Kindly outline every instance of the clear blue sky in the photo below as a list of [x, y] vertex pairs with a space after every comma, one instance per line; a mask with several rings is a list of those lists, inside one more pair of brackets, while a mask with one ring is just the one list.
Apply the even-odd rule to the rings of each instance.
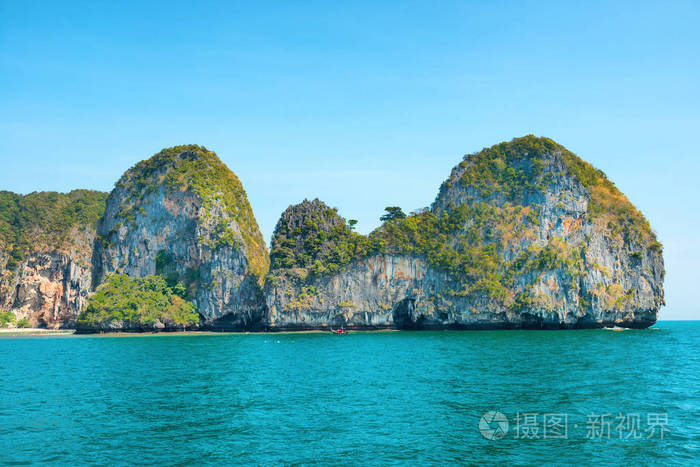
[[647, 216], [665, 246], [667, 305], [660, 319], [700, 319], [699, 265], [700, 189], [700, 1], [622, 2], [498, 2], [205, 2], [25, 2], [2, 0], [0, 4], [0, 188], [25, 193], [37, 190], [65, 191], [79, 187], [109, 190], [125, 169], [165, 147], [187, 143], [202, 144], [217, 152], [243, 182], [267, 242], [282, 209], [305, 198], [320, 197], [346, 217], [359, 219], [359, 231], [370, 232], [386, 205], [400, 205], [407, 211], [430, 204], [450, 170], [466, 153], [529, 133], [553, 138], [603, 170]]

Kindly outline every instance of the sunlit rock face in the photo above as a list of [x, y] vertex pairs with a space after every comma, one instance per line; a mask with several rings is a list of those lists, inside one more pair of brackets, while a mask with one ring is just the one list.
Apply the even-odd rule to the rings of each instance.
[[98, 227], [100, 239], [95, 257], [95, 282], [99, 283], [109, 274], [120, 273], [138, 277], [157, 274], [163, 275], [173, 282], [183, 282], [187, 288], [189, 299], [193, 300], [201, 317], [202, 325], [230, 329], [250, 329], [260, 324], [264, 314], [264, 303], [261, 292], [262, 280], [270, 263], [268, 253], [240, 181], [213, 153], [199, 146], [180, 146], [164, 150], [150, 159], [138, 164], [125, 173], [107, 199], [105, 214]]
[[92, 257], [97, 220], [102, 214], [107, 194], [88, 190], [75, 190], [69, 193], [39, 192], [23, 195], [7, 192], [0, 192], [0, 312], [10, 313], [15, 323], [33, 327], [60, 328], [73, 328], [78, 315], [85, 307], [92, 284]]
[[[84, 309], [91, 286], [91, 266], [89, 260], [85, 260], [83, 251], [71, 253], [61, 253], [53, 251], [33, 253], [16, 268], [14, 275], [8, 278], [7, 283], [0, 294], [0, 307], [14, 313], [16, 322], [26, 318], [32, 327], [63, 328], [73, 328], [78, 314]], [[92, 243], [84, 244], [87, 252], [92, 251]]]
[[[323, 265], [293, 264], [275, 266], [273, 237], [273, 266], [266, 290], [269, 326], [282, 329], [325, 328], [343, 325], [350, 328], [568, 328], [614, 326], [647, 327], [656, 321], [659, 308], [664, 302], [662, 249], [645, 218], [602, 173], [550, 139], [527, 136], [465, 156], [444, 182], [431, 208], [402, 219], [389, 220], [367, 238], [368, 245], [355, 241], [361, 251], [335, 271], [324, 270]], [[330, 231], [305, 205], [288, 209], [280, 222], [296, 219], [296, 223], [314, 225], [321, 231]], [[302, 252], [308, 256], [315, 256], [313, 243]]]
[[369, 236], [361, 235], [333, 208], [316, 199], [291, 206], [280, 216], [269, 255], [241, 182], [210, 150], [194, 145], [169, 148], [127, 170], [110, 194], [81, 190], [66, 193], [33, 193], [27, 196], [0, 191], [0, 311], [33, 326], [73, 327], [91, 292], [110, 274], [126, 274], [133, 277], [160, 275], [172, 286], [185, 287], [182, 298], [195, 303], [200, 320], [191, 327], [234, 330], [297, 330], [342, 327], [360, 329], [392, 328], [405, 329], [565, 328], [616, 326], [645, 328], [655, 322], [664, 300], [662, 247], [645, 218], [604, 174], [550, 139], [526, 136], [467, 155], [454, 167], [431, 206], [407, 216], [396, 210]]
[[423, 260], [406, 256], [376, 255], [355, 261], [340, 273], [320, 275], [311, 279], [303, 278], [304, 271], [291, 271], [278, 278], [274, 286], [268, 287], [267, 302], [269, 310], [268, 322], [271, 327], [290, 330], [309, 328], [321, 329], [329, 327], [370, 328], [390, 328], [403, 323], [408, 317], [399, 316], [402, 312], [398, 306], [403, 302], [409, 304], [423, 296], [423, 288], [426, 282], [425, 276], [429, 269]]

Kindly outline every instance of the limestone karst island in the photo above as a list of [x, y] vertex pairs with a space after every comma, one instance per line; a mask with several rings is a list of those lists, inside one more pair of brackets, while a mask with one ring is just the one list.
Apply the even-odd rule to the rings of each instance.
[[541, 329], [619, 327], [644, 328], [656, 323], [660, 306], [664, 304], [662, 247], [646, 219], [603, 173], [550, 139], [526, 135], [465, 156], [450, 172], [429, 208], [408, 214], [389, 205], [381, 226], [366, 236], [353, 231], [355, 223], [317, 199], [289, 206], [280, 216], [268, 251], [240, 179], [211, 151], [197, 144], [168, 148], [127, 170], [109, 194], [82, 189], [67, 193], [41, 192], [22, 195], [0, 191], [0, 304], [2, 325], [74, 329], [81, 333], [196, 330], [254, 331], [351, 329]]

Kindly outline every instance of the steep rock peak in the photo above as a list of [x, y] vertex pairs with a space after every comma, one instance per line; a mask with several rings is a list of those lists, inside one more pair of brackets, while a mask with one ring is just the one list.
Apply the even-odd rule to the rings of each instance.
[[[110, 276], [124, 274], [136, 279], [154, 275], [163, 276], [172, 290], [185, 288], [184, 298], [195, 303], [203, 325], [212, 326], [218, 321], [226, 320], [226, 328], [247, 330], [261, 319], [264, 303], [259, 296], [269, 265], [269, 255], [241, 182], [236, 176], [214, 153], [201, 146], [187, 145], [165, 149], [147, 160], [138, 163], [122, 176], [107, 200], [105, 214], [98, 227], [100, 238], [96, 248], [94, 285], [98, 286]], [[110, 315], [110, 320], [119, 321], [118, 317]]]
[[318, 199], [310, 201], [306, 199], [300, 203], [289, 206], [282, 214], [275, 228], [271, 246], [271, 268], [272, 272], [290, 269], [304, 269], [315, 274], [336, 272], [355, 258], [361, 255], [369, 245], [368, 238], [353, 232], [354, 222], [348, 222], [338, 214], [337, 209], [330, 207]]
[[481, 309], [493, 314], [506, 313], [508, 322], [524, 322], [526, 316], [537, 317], [536, 322], [579, 324], [589, 319], [596, 323], [611, 322], [648, 326], [655, 320], [659, 308], [664, 302], [662, 248], [646, 219], [602, 172], [550, 139], [525, 136], [466, 156], [452, 171], [429, 211], [415, 213], [403, 219], [390, 219], [369, 235], [384, 253], [424, 258], [434, 270], [447, 274], [435, 306], [459, 310], [475, 310], [474, 314], [459, 317], [461, 324], [476, 317]]
[[[194, 195], [195, 202], [202, 208], [199, 213], [200, 221], [205, 227], [200, 233], [200, 240], [215, 249], [221, 246], [239, 244], [245, 248], [251, 272], [261, 278], [266, 274], [269, 267], [269, 257], [265, 243], [251, 208], [245, 191], [239, 179], [219, 158], [216, 153], [198, 145], [189, 144], [164, 149], [149, 159], [140, 162], [125, 172], [116, 185], [122, 192], [122, 199], [115, 217], [133, 221], [135, 213], [142, 209], [142, 202], [150, 194], [157, 193], [163, 186], [167, 193], [182, 193]], [[235, 221], [235, 228], [228, 223], [228, 219]]]
[[660, 252], [662, 247], [646, 219], [604, 173], [550, 138], [529, 135], [501, 143], [466, 156], [452, 171], [449, 178], [443, 183], [431, 208], [435, 215], [465, 203], [470, 206], [479, 203], [505, 207], [522, 206], [538, 216], [542, 214], [542, 209], [549, 209], [561, 215], [582, 216], [601, 225], [616, 224], [625, 240]]

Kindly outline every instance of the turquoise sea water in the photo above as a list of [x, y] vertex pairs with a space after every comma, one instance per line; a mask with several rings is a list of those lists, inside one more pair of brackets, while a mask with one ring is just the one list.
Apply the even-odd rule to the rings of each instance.
[[[693, 464], [700, 458], [700, 322], [662, 322], [647, 330], [412, 332], [357, 333], [344, 336], [303, 334], [5, 337], [0, 338], [0, 463], [14, 465], [34, 463], [75, 464], [186, 464], [190, 463], [323, 464], [486, 463], [535, 464], [540, 463]], [[483, 413], [499, 410], [510, 423], [504, 435], [494, 429], [504, 424], [485, 421], [487, 440], [478, 429]]]

